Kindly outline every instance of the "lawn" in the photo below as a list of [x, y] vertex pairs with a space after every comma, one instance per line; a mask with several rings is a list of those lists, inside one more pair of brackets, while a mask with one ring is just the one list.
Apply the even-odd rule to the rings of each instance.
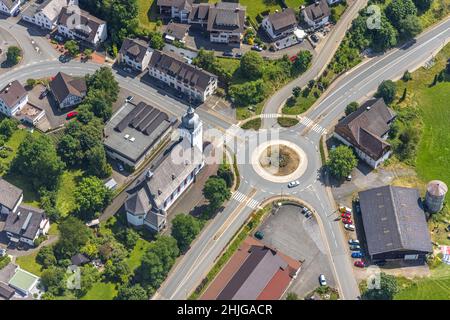
[[75, 170], [73, 171], [65, 171], [62, 175], [57, 194], [57, 198], [56, 205], [64, 218], [66, 216], [75, 209], [75, 200], [73, 194], [75, 190], [77, 184], [77, 180], [81, 178], [84, 173], [80, 170]]
[[113, 300], [117, 293], [116, 285], [112, 283], [108, 282], [95, 282], [92, 287], [81, 300]]
[[21, 267], [21, 268], [34, 274], [38, 276], [42, 275], [42, 266], [36, 262], [37, 251], [27, 256], [25, 256], [17, 257], [16, 261], [15, 263]]
[[278, 117], [277, 121], [280, 126], [283, 127], [291, 127], [297, 125], [299, 122], [299, 120], [294, 118], [280, 117]]
[[147, 249], [150, 244], [150, 242], [141, 238], [137, 241], [137, 242], [134, 248], [131, 252], [129, 258], [127, 259], [127, 263], [130, 268], [132, 272], [137, 268], [140, 266], [142, 258]]
[[247, 130], [259, 130], [261, 126], [261, 122], [262, 124], [261, 118], [255, 118], [257, 119], [250, 120], [244, 123], [241, 127], [242, 129]]
[[305, 0], [285, 0], [286, 5], [291, 8], [295, 9], [299, 9], [300, 6], [305, 4]]
[[138, 0], [138, 9], [139, 7], [138, 17], [139, 23], [141, 27], [154, 31], [157, 27], [156, 22], [158, 20], [159, 14], [158, 8], [156, 4], [158, 2], [155, 0]]

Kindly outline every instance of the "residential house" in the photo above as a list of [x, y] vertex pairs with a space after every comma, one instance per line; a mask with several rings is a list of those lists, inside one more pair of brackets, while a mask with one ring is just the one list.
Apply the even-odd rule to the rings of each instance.
[[57, 21], [60, 14], [63, 8], [69, 5], [73, 5], [74, 0], [46, 0], [41, 3], [32, 2], [22, 14], [22, 19], [27, 22], [34, 24], [44, 29], [51, 30], [55, 29], [57, 26]]
[[164, 38], [166, 42], [171, 43], [177, 41], [181, 43], [185, 43], [185, 39], [188, 33], [190, 26], [190, 25], [171, 22], [165, 27], [164, 34]]
[[24, 87], [16, 80], [9, 84], [0, 91], [0, 112], [9, 117], [13, 117], [27, 104], [28, 100], [28, 94]]
[[302, 12], [303, 17], [305, 22], [311, 27], [315, 28], [319, 28], [323, 26], [329, 22], [331, 14], [331, 11], [328, 5], [327, 0], [320, 0], [306, 7]]
[[433, 251], [432, 244], [424, 212], [420, 195], [417, 189], [411, 188], [388, 186], [384, 186], [360, 192], [359, 197], [361, 214], [367, 246], [368, 252], [372, 262], [404, 260], [405, 261], [424, 262], [427, 255]]
[[202, 26], [206, 26], [208, 22], [209, 12], [211, 5], [208, 3], [200, 3], [198, 4], [193, 4], [190, 12], [188, 18], [188, 23], [191, 24], [197, 24]]
[[62, 9], [57, 22], [57, 27], [58, 33], [68, 38], [79, 40], [93, 47], [97, 47], [101, 43], [105, 41], [107, 37], [107, 26], [106, 22], [92, 15], [76, 6], [70, 6], [62, 8]]
[[12, 16], [13, 15], [15, 11], [19, 9], [20, 1], [21, 0], [0, 0], [0, 12], [2, 12], [10, 16]]
[[301, 269], [301, 263], [271, 247], [265, 245], [253, 238], [247, 237], [220, 273], [215, 277], [214, 281], [210, 284], [201, 298], [203, 300], [280, 300], [293, 280], [296, 279]]
[[53, 79], [49, 84], [51, 92], [59, 105], [60, 109], [68, 108], [76, 105], [80, 103], [84, 98], [86, 96], [87, 90], [86, 82], [84, 78], [76, 78], [66, 74], [60, 71]]
[[91, 261], [86, 255], [79, 253], [78, 253], [71, 257], [71, 261], [72, 265], [77, 266], [82, 266], [90, 262]]
[[0, 214], [10, 214], [11, 212], [15, 212], [21, 203], [23, 199], [23, 191], [0, 177]]
[[396, 116], [395, 112], [386, 105], [383, 99], [379, 99], [369, 100], [354, 112], [347, 116], [336, 125], [335, 130], [334, 137], [343, 143], [348, 146], [352, 146], [358, 156], [373, 168], [376, 168], [387, 159], [392, 154], [391, 146], [386, 140], [390, 131], [390, 127]]
[[167, 221], [167, 211], [192, 183], [204, 165], [203, 150], [203, 134], [202, 123], [198, 116], [190, 106], [188, 111], [182, 118], [182, 123], [180, 129], [181, 139], [170, 146], [164, 153], [162, 158], [153, 166], [147, 169], [127, 191], [128, 195], [125, 204], [125, 208], [128, 223], [133, 226], [138, 227], [144, 226], [154, 231], [158, 232], [165, 228]]
[[181, 22], [187, 22], [189, 14], [192, 8], [193, 0], [157, 0], [157, 5], [159, 8], [160, 14], [170, 17], [170, 18], [179, 20]]
[[25, 298], [33, 296], [33, 294], [39, 294], [39, 290], [38, 285], [40, 278], [37, 276], [27, 271], [20, 268], [20, 267], [16, 266], [14, 275], [10, 279], [8, 283], [10, 287], [14, 288], [17, 293], [21, 296]]
[[246, 8], [238, 3], [224, 2], [220, 2], [215, 4], [211, 5], [208, 15], [207, 31], [209, 32], [211, 42], [223, 43], [230, 44], [228, 43], [240, 44], [244, 32], [245, 22]]
[[127, 166], [135, 169], [141, 166], [154, 152], [161, 144], [169, 139], [177, 120], [175, 119], [169, 119], [168, 115], [158, 109], [143, 102], [141, 102], [136, 105], [127, 102], [110, 120], [106, 125], [104, 131], [104, 145], [106, 152], [110, 158], [114, 159]]
[[15, 291], [13, 288], [2, 282], [0, 282], [0, 301], [3, 300], [9, 300], [15, 295]]
[[196, 100], [204, 102], [217, 89], [218, 77], [202, 69], [183, 61], [182, 58], [177, 55], [172, 53], [155, 50], [151, 58], [149, 65], [149, 75], [164, 82], [171, 87], [185, 94], [193, 100]]
[[15, 212], [9, 213], [6, 220], [5, 225], [3, 230], [10, 241], [16, 243], [23, 243], [34, 247], [34, 242], [39, 236], [48, 234], [50, 226], [50, 222], [43, 210], [24, 205], [20, 205]]
[[118, 56], [118, 62], [123, 63], [128, 65], [134, 69], [140, 71], [144, 71], [148, 66], [153, 50], [150, 48], [148, 43], [142, 40], [126, 38], [123, 42], [120, 50]]
[[281, 12], [277, 12], [270, 14], [264, 18], [262, 22], [262, 26], [272, 40], [283, 38], [292, 34], [297, 29], [298, 23], [296, 17], [295, 11], [291, 8], [287, 8]]

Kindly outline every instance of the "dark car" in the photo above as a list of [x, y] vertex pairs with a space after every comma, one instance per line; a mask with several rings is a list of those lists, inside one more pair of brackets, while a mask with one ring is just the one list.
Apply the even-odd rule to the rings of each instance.
[[47, 96], [48, 92], [48, 90], [43, 90], [45, 91], [42, 91], [39, 97], [39, 99], [42, 99]]
[[233, 57], [233, 53], [231, 52], [223, 52], [223, 56], [228, 57]]
[[70, 61], [70, 57], [69, 57], [65, 55], [61, 55], [59, 58], [59, 61], [63, 63], [69, 62]]
[[240, 52], [237, 52], [235, 55], [236, 58], [240, 58], [244, 55]]
[[312, 41], [317, 43], [319, 40], [318, 36], [316, 34], [312, 34], [311, 37]]
[[257, 231], [255, 234], [255, 238], [260, 239], [258, 240], [262, 240], [264, 237], [264, 233], [261, 231]]
[[13, 13], [13, 17], [16, 17], [20, 14], [21, 10], [19, 9], [18, 9]]

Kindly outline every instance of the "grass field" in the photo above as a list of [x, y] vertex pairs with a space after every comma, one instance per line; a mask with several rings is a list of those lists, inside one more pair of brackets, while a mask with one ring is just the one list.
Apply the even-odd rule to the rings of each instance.
[[75, 209], [75, 200], [73, 194], [77, 184], [77, 180], [81, 178], [83, 174], [82, 170], [76, 170], [72, 171], [65, 171], [62, 175], [57, 194], [57, 198], [56, 205], [64, 218], [66, 216]]
[[149, 246], [150, 242], [145, 240], [141, 238], [137, 242], [134, 249], [132, 250], [128, 259], [127, 258], [127, 263], [130, 268], [132, 272], [137, 268], [140, 266], [142, 257], [147, 250], [148, 246]]
[[117, 294], [117, 290], [115, 284], [107, 282], [96, 282], [92, 287], [81, 300], [113, 300], [113, 299]]
[[157, 1], [155, 0], [138, 0], [138, 7], [139, 9], [138, 18], [140, 26], [147, 29], [152, 31], [156, 30], [156, 22], [158, 19], [159, 13], [157, 5], [156, 6]]
[[42, 266], [36, 262], [36, 258], [37, 252], [34, 253], [26, 256], [18, 257], [17, 256], [16, 263], [16, 264], [20, 266], [21, 268], [34, 274], [38, 276], [42, 275]]

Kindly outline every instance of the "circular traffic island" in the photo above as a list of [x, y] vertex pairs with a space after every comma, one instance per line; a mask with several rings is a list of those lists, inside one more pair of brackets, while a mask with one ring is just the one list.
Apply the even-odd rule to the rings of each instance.
[[283, 144], [279, 144], [277, 145], [271, 145], [266, 148], [260, 155], [259, 162], [263, 169], [267, 171], [271, 174], [277, 176], [286, 176], [291, 174], [296, 171], [300, 164], [300, 157], [298, 153], [293, 149]]

